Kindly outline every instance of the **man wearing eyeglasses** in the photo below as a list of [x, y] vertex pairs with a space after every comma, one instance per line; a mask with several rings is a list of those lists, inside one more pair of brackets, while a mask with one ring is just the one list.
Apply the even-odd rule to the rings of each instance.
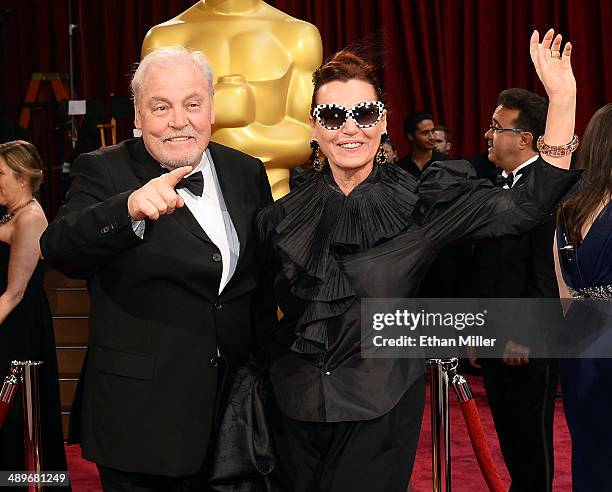
[[[529, 358], [529, 348], [518, 340], [509, 340], [506, 345], [503, 359], [481, 359], [484, 381], [502, 452], [512, 480], [510, 492], [551, 491], [553, 478], [553, 420], [558, 371], [557, 360]], [[554, 227], [552, 216], [548, 221], [520, 236], [484, 241], [477, 246], [477, 290], [480, 297], [507, 298], [559, 298], [555, 277], [552, 250]], [[515, 88], [502, 91], [489, 128], [484, 136], [488, 144], [488, 157], [501, 171], [497, 184], [506, 188], [521, 186], [538, 156], [536, 140], [544, 133], [548, 103], [546, 99], [527, 90]]]

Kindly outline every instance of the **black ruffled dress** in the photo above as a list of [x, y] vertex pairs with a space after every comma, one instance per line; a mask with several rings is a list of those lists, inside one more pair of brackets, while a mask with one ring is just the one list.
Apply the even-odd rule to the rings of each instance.
[[360, 298], [413, 298], [424, 275], [440, 249], [455, 241], [515, 234], [531, 228], [548, 215], [579, 178], [579, 172], [561, 170], [539, 159], [526, 182], [510, 190], [497, 189], [487, 180], [478, 180], [470, 164], [465, 161], [445, 161], [429, 166], [419, 181], [394, 165], [375, 166], [369, 177], [346, 197], [338, 188], [329, 172], [311, 173], [298, 188], [260, 213], [258, 222], [261, 238], [274, 253], [273, 265], [276, 300], [284, 315], [272, 349], [270, 375], [277, 403], [284, 414], [292, 419], [313, 422], [333, 422], [370, 420], [389, 412], [424, 371], [424, 362], [410, 359], [365, 359], [361, 357]]

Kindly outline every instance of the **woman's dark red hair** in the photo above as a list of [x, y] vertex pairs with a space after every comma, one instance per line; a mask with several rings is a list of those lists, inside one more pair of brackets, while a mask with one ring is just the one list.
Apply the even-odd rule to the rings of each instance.
[[378, 82], [374, 65], [368, 62], [358, 55], [351, 51], [347, 50], [343, 50], [336, 53], [313, 73], [313, 83], [314, 87], [311, 105], [311, 113], [316, 105], [316, 99], [319, 89], [326, 84], [335, 81], [341, 81], [345, 82], [354, 79], [361, 80], [370, 83], [375, 90], [378, 100], [383, 101], [383, 95]]

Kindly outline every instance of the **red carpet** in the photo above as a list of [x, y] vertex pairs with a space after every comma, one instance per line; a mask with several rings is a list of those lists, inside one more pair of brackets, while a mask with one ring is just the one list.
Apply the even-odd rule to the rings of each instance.
[[[458, 492], [485, 492], [487, 489], [474, 456], [460, 409], [453, 393], [451, 397], [451, 440], [453, 491]], [[555, 475], [553, 491], [559, 492], [571, 490], [571, 448], [569, 435], [564, 417], [561, 399], [557, 399], [555, 415]], [[413, 492], [427, 492], [432, 490], [431, 479], [431, 440], [429, 410], [427, 403], [411, 487]], [[505, 485], [509, 485], [509, 478], [499, 448], [491, 415], [488, 409], [482, 381], [479, 377], [467, 376], [479, 409], [488, 443]], [[97, 492], [101, 491], [96, 469], [94, 464], [81, 458], [79, 446], [67, 446], [67, 454], [72, 485], [75, 492]]]
[[68, 464], [69, 472], [72, 488], [74, 492], [100, 492], [101, 490], [97, 469], [94, 463], [82, 458], [80, 446], [76, 445], [66, 446], [66, 453]]
[[[451, 444], [453, 492], [486, 492], [487, 488], [473, 453], [461, 411], [455, 396], [451, 389]], [[554, 492], [565, 492], [571, 490], [571, 444], [563, 410], [562, 401], [559, 397], [556, 401], [554, 432], [555, 460]], [[505, 484], [509, 488], [510, 480], [499, 447], [491, 414], [488, 408], [482, 378], [467, 375], [480, 415], [488, 444], [499, 472]], [[431, 473], [431, 425], [429, 413], [429, 392], [428, 394], [417, 456], [411, 484], [412, 492], [428, 492], [432, 490]]]

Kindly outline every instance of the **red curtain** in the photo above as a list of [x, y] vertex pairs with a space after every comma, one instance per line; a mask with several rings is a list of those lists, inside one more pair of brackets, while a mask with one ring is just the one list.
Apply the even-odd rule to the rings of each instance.
[[[518, 86], [544, 93], [529, 60], [528, 41], [533, 28], [543, 31], [553, 25], [574, 43], [573, 62], [579, 88], [577, 129], [581, 132], [592, 114], [612, 98], [612, 57], [605, 51], [612, 43], [612, 3], [608, 0], [413, 0], [270, 0], [269, 3], [291, 15], [313, 23], [322, 35], [325, 57], [350, 43], [365, 43], [382, 57], [380, 75], [389, 108], [389, 129], [402, 154], [408, 149], [402, 133], [402, 121], [406, 114], [417, 109], [431, 110], [437, 122], [447, 125], [453, 133], [454, 155], [465, 157], [485, 150], [483, 134], [495, 105], [497, 93], [502, 89]], [[196, 0], [2, 0], [1, 11], [14, 13], [3, 17], [7, 63], [3, 70], [8, 78], [8, 102], [22, 103], [31, 72], [69, 72], [68, 37], [68, 2], [72, 7], [72, 22], [78, 25], [73, 34], [76, 97], [109, 101], [109, 94], [128, 95], [129, 76], [139, 56], [142, 39], [149, 28], [178, 14], [194, 4]]]

